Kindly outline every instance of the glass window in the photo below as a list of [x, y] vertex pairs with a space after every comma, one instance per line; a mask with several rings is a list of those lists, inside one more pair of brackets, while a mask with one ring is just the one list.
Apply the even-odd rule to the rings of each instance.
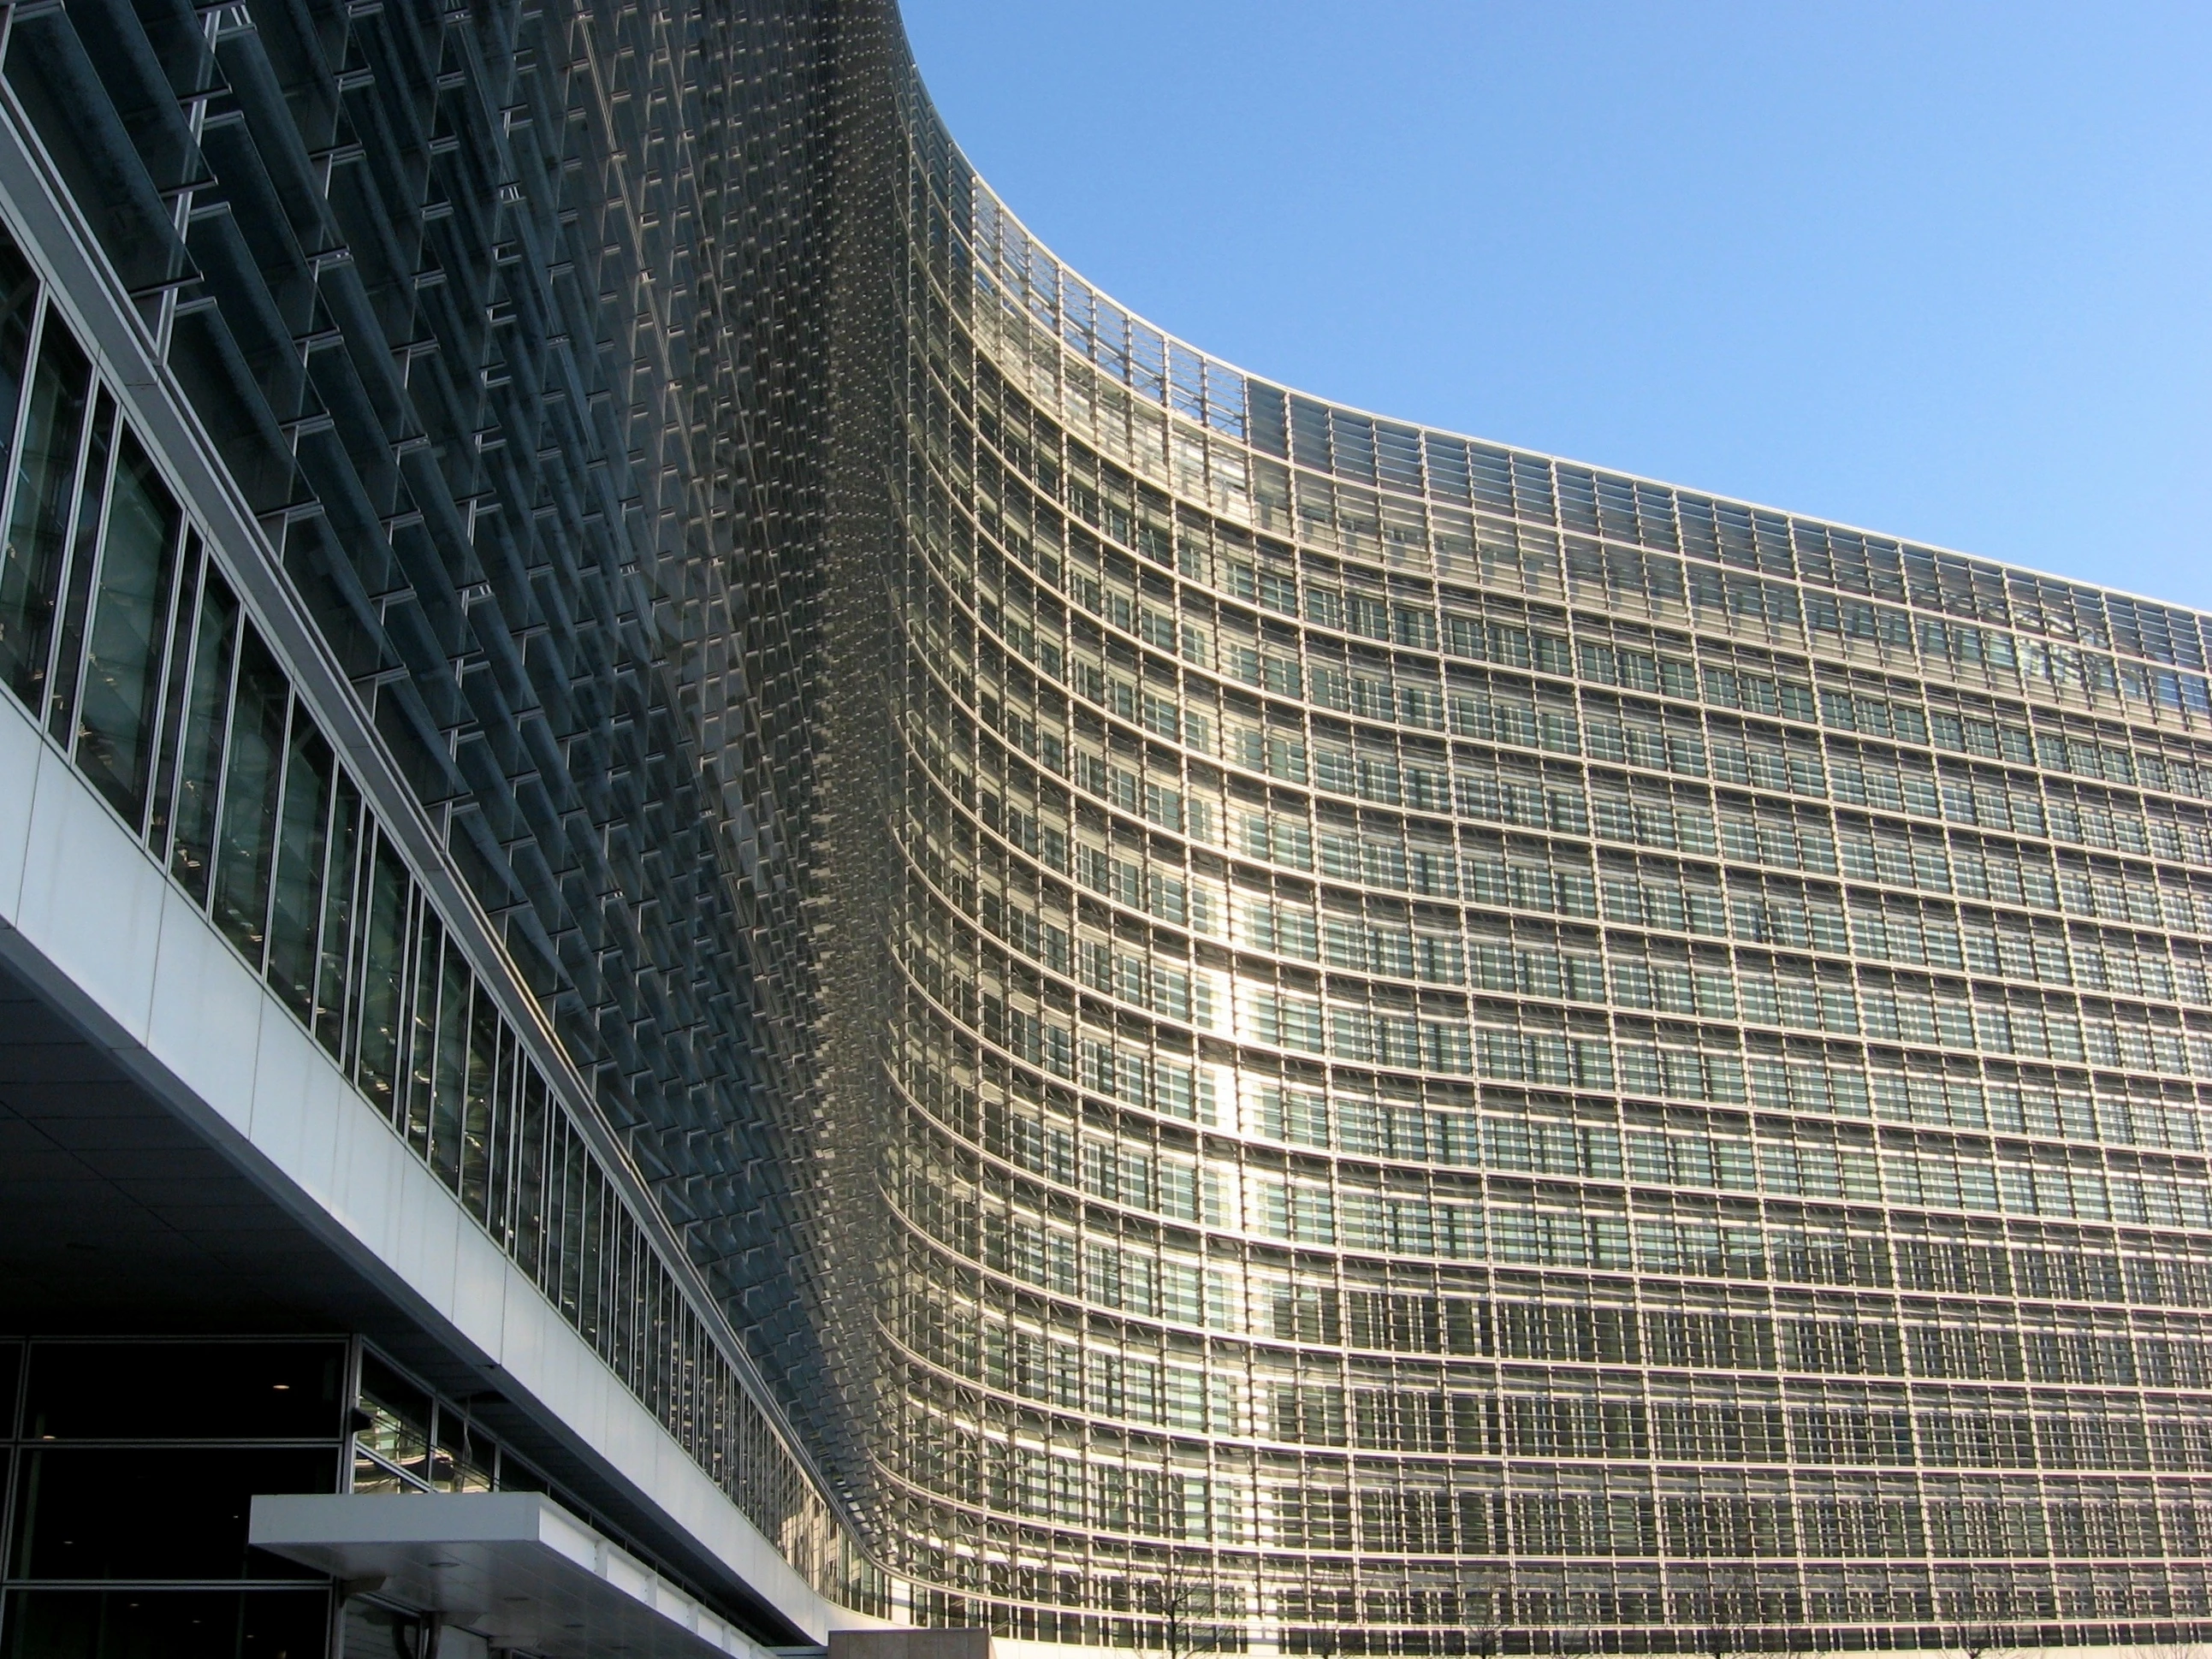
[[50, 315], [33, 381], [4, 546], [0, 546], [0, 676], [28, 708], [39, 709], [45, 686], [51, 635], [70, 516], [91, 380], [90, 363], [64, 326]]
[[365, 936], [362, 961], [362, 991], [358, 1031], [359, 1087], [389, 1116], [397, 1118], [403, 1011], [402, 989], [410, 883], [397, 851], [380, 834], [368, 869]]
[[258, 968], [263, 961], [275, 853], [289, 698], [289, 684], [257, 630], [244, 629], [240, 652], [231, 732], [223, 776], [219, 853], [214, 887], [213, 914], [218, 926]]
[[525, 1065], [514, 1163], [515, 1253], [522, 1267], [541, 1286], [546, 1281], [540, 1255], [544, 1243], [548, 1201], [544, 1192], [548, 1125], [548, 1103], [546, 1083], [534, 1066]]
[[353, 1436], [356, 1452], [354, 1490], [410, 1490], [379, 1468], [378, 1461], [427, 1483], [430, 1474], [429, 1452], [433, 1407], [430, 1396], [391, 1370], [373, 1352], [362, 1353], [358, 1401], [369, 1422]]
[[4, 230], [0, 230], [0, 464], [4, 464], [12, 447], [39, 288], [27, 264]]
[[348, 979], [353, 957], [356, 871], [362, 825], [362, 805], [357, 790], [342, 772], [337, 775], [328, 843], [328, 869], [324, 884], [314, 1029], [319, 1042], [334, 1056], [343, 1055]]
[[270, 914], [268, 981], [278, 997], [304, 1021], [313, 1010], [318, 962], [317, 930], [323, 908], [321, 889], [325, 870], [335, 764], [330, 745], [307, 720], [299, 718], [294, 723], [286, 768]]
[[407, 1022], [404, 1133], [419, 1157], [429, 1157], [436, 1060], [437, 1012], [443, 929], [436, 917], [426, 909], [420, 912], [413, 953], [411, 1010]]
[[198, 533], [188, 529], [170, 627], [170, 641], [167, 652], [167, 684], [161, 695], [161, 716], [158, 754], [154, 769], [151, 808], [149, 815], [148, 842], [158, 858], [167, 847], [172, 822], [179, 747], [187, 701], [187, 684], [191, 665], [191, 643], [204, 550]]
[[241, 1591], [17, 1589], [7, 1598], [8, 1649], [12, 1659], [46, 1655], [164, 1655], [169, 1659], [232, 1659], [234, 1655], [319, 1654], [327, 1644], [328, 1592], [319, 1588], [312, 1591], [250, 1589]]
[[76, 528], [66, 580], [68, 594], [46, 714], [49, 729], [64, 744], [69, 742], [71, 715], [82, 667], [86, 616], [100, 544], [116, 416], [114, 399], [104, 387], [100, 388], [80, 486]]
[[489, 1012], [486, 998], [487, 1015], [497, 1058], [488, 1103], [483, 1140], [481, 1217], [495, 1242], [511, 1255], [517, 1255], [513, 1206], [516, 1195], [514, 1166], [516, 1152], [518, 1104], [521, 1078], [528, 1067], [515, 1035]]
[[180, 512], [137, 439], [125, 430], [116, 469], [94, 598], [76, 743], [77, 763], [91, 781], [135, 826], [144, 815], [149, 759], [161, 682], [161, 660], [180, 526]]
[[239, 631], [240, 607], [227, 583], [210, 568], [206, 573], [196, 634], [173, 813], [173, 872], [192, 896], [204, 903], [208, 892], [224, 747], [230, 708], [230, 685]]
[[442, 954], [441, 992], [439, 997], [429, 1158], [432, 1169], [448, 1187], [458, 1189], [460, 1174], [466, 1079], [466, 1048], [471, 996], [471, 977], [454, 942], [448, 937]]
[[[553, 1261], [549, 1265], [549, 1289], [571, 1322], [580, 1326], [584, 1178], [583, 1156], [574, 1130], [564, 1115], [553, 1114], [552, 1198], [548, 1221]], [[557, 1279], [551, 1273], [557, 1267]]]
[[459, 1189], [466, 1210], [480, 1221], [489, 1221], [487, 1205], [490, 1185], [495, 1079], [500, 1040], [499, 1018], [483, 987], [476, 988], [468, 1030], [468, 1052], [461, 1127]]
[[137, 1449], [45, 1448], [28, 1454], [17, 1510], [14, 1573], [17, 1577], [84, 1580], [107, 1578], [205, 1579], [295, 1577], [302, 1571], [277, 1558], [249, 1553], [246, 1538], [250, 1500], [255, 1492], [328, 1492], [337, 1485], [335, 1449]]
[[126, 1440], [282, 1438], [335, 1440], [338, 1435], [347, 1353], [343, 1344], [327, 1341], [102, 1342], [43, 1341], [33, 1344], [25, 1395], [24, 1432], [33, 1438]]

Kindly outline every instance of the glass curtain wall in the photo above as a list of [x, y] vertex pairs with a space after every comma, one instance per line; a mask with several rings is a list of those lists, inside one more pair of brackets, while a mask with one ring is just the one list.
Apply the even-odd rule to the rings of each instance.
[[903, 629], [902, 998], [886, 1068], [887, 1191], [902, 1236], [880, 1306], [896, 1381], [873, 1446], [889, 1552], [931, 1616], [1063, 1641], [1272, 1643], [1289, 1652], [1678, 1650], [2167, 1639], [2204, 1624], [2212, 1469], [2203, 1336], [2212, 1301], [2212, 819], [2203, 618], [2026, 573], [1376, 419], [1258, 383], [1126, 315], [1042, 249], [970, 172], [908, 84], [898, 605]]
[[0, 388], [12, 377], [20, 406], [0, 410], [0, 428], [15, 434], [0, 564], [0, 625], [10, 689], [138, 840], [395, 1131], [767, 1537], [822, 1591], [864, 1608], [883, 1605], [882, 1581], [692, 1307], [611, 1174], [354, 782], [131, 423], [15, 245], [0, 231], [0, 283], [15, 309], [0, 319]]
[[[1068, 1641], [1383, 1652], [2189, 1640], [2207, 1626], [2212, 1229], [2204, 1115], [2212, 1083], [2212, 640], [2193, 612], [1340, 409], [1254, 380], [1129, 316], [1042, 249], [965, 167], [921, 92], [890, 8], [76, 4], [9, 12], [4, 75], [94, 242], [592, 1097], [571, 1101], [527, 1053], [243, 599], [155, 453], [21, 258], [0, 258], [0, 673], [13, 696], [382, 1116], [818, 1587], [872, 1609], [892, 1595], [805, 1470], [823, 1466], [920, 1617]], [[583, 1131], [590, 1111], [621, 1137], [811, 1454], [755, 1403]]]

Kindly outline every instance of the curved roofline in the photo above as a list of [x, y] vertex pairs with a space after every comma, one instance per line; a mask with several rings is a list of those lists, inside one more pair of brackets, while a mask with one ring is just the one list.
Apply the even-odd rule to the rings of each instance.
[[[1046, 242], [991, 185], [960, 144], [931, 95], [904, 27], [903, 15], [894, 0], [894, 18], [905, 53], [910, 83], [926, 114], [975, 186], [989, 196], [1000, 213], [1064, 272], [1076, 276], [1102, 298], [1170, 343], [1236, 376], [1363, 418], [1486, 447], [1733, 506], [1933, 553], [1995, 566], [2002, 573], [2025, 575], [2190, 615], [2212, 636], [2212, 610], [1943, 544], [1838, 519], [1826, 518], [1513, 442], [1390, 415], [1291, 386], [1282, 380], [1250, 370], [1160, 325], [1150, 318], [1109, 295]], [[1160, 404], [1171, 417], [1180, 412], [1164, 401]], [[1284, 457], [1283, 465], [1316, 470]], [[1243, 447], [1264, 454], [1246, 438]], [[2208, 637], [2208, 658], [2212, 658], [2212, 637]]]

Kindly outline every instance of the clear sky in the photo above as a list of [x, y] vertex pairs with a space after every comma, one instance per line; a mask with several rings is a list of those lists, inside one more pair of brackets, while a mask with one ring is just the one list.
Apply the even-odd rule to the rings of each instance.
[[971, 161], [1039, 237], [1100, 287], [1161, 326], [1258, 374], [1378, 411], [2212, 609], [2212, 3], [1495, 3], [1474, 0], [902, 0], [908, 30], [932, 93]]

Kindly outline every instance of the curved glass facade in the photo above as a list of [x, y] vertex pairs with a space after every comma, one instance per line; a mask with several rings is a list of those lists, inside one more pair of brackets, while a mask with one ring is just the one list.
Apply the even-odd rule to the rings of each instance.
[[2203, 1619], [2212, 1465], [2201, 1322], [2212, 1295], [2203, 1108], [2212, 1085], [2212, 720], [2199, 617], [1971, 559], [1369, 416], [1256, 381], [1132, 318], [1055, 261], [973, 175], [908, 81], [898, 495], [898, 983], [884, 1086], [884, 1420], [870, 1440], [878, 1536], [930, 1616], [1066, 1640], [1164, 1640], [1165, 1613], [1288, 1652], [1914, 1645], [2113, 1639]]
[[2212, 1632], [2212, 621], [2169, 606], [1364, 415], [1260, 382], [1127, 315], [1039, 247], [959, 157], [884, 4], [73, 2], [0, 14], [2, 165], [59, 202], [113, 293], [70, 295], [15, 198], [0, 259], [0, 402], [12, 411], [0, 668], [86, 778], [605, 1363], [823, 1595], [867, 1611], [1069, 1643], [1323, 1654], [2180, 1643]]

